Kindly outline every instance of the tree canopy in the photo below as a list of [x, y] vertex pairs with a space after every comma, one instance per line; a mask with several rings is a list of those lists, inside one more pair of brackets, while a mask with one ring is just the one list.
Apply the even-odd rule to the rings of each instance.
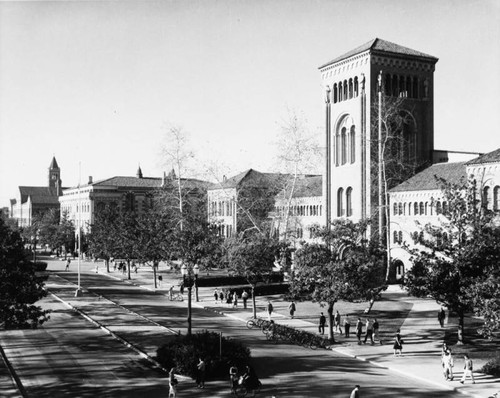
[[43, 288], [47, 276], [41, 276], [36, 274], [34, 264], [29, 261], [25, 258], [22, 238], [18, 232], [11, 229], [7, 226], [2, 218], [0, 218], [0, 323], [5, 329], [18, 328], [35, 328], [49, 319], [48, 312], [33, 304], [48, 294]]

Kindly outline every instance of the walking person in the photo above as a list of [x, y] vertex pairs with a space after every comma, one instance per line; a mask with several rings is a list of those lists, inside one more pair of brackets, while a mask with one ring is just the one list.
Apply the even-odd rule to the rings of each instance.
[[401, 337], [400, 333], [400, 329], [398, 329], [396, 334], [393, 346], [394, 352], [394, 356], [402, 356], [403, 343], [403, 339]]
[[223, 304], [224, 300], [224, 291], [222, 288], [221, 291], [219, 293], [219, 299], [221, 304]]
[[319, 320], [319, 324], [318, 329], [320, 334], [323, 335], [324, 335], [325, 330], [326, 318], [323, 313], [322, 311]]
[[450, 350], [447, 350], [442, 358], [443, 369], [443, 373], [446, 380], [451, 381], [454, 379], [453, 371], [454, 363], [452, 355]]
[[335, 315], [334, 318], [334, 322], [335, 330], [340, 332], [340, 334], [342, 334], [341, 323], [341, 316], [338, 310], [337, 310]]
[[169, 298], [171, 302], [173, 299], [174, 286], [172, 285], [169, 290]]
[[360, 318], [358, 318], [356, 325], [356, 336], [358, 341], [358, 345], [362, 345], [361, 338], [363, 328], [363, 324]]
[[346, 338], [350, 337], [350, 323], [349, 319], [348, 314], [346, 314], [344, 320], [344, 334]]
[[180, 290], [180, 294], [183, 295], [184, 291], [184, 282], [181, 282], [179, 292]]
[[352, 391], [350, 395], [350, 398], [360, 398], [360, 386], [358, 385], [356, 385], [354, 389]]
[[291, 319], [295, 318], [294, 317], [294, 314], [296, 310], [296, 306], [293, 300], [292, 301], [289, 305], [290, 306], [288, 306]]
[[464, 383], [469, 374], [473, 384], [475, 384], [475, 382], [473, 374], [473, 363], [468, 354], [464, 354], [464, 370], [463, 375], [460, 381], [461, 384], [465, 384]]
[[219, 296], [219, 292], [217, 288], [216, 287], [213, 294], [216, 305], [217, 304]]
[[444, 310], [443, 307], [441, 307], [438, 313], [438, 320], [441, 328], [445, 327], [444, 326], [444, 322], [446, 315]]
[[267, 308], [268, 316], [268, 320], [271, 321], [271, 318], [273, 310], [273, 306], [270, 300], [268, 300]]
[[236, 394], [236, 390], [238, 386], [238, 371], [237, 367], [233, 364], [229, 364], [231, 365], [229, 370], [230, 386], [231, 392], [232, 394]]
[[158, 286], [160, 289], [162, 285], [162, 281], [163, 279], [161, 273], [159, 276], [158, 274]]
[[382, 345], [382, 340], [380, 339], [379, 332], [379, 324], [376, 318], [375, 317], [373, 324], [373, 332], [376, 340], [379, 341], [379, 344]]
[[247, 302], [249, 295], [247, 291], [245, 289], [242, 294], [242, 297], [244, 309], [247, 309]]
[[71, 259], [68, 258], [66, 262], [66, 264], [65, 271], [69, 271], [69, 266], [71, 262]]
[[234, 291], [233, 294], [233, 308], [236, 308], [238, 304], [238, 296], [236, 291]]
[[169, 376], [169, 393], [168, 397], [171, 398], [171, 397], [176, 398], [177, 396], [177, 387], [178, 381], [175, 377], [175, 369], [174, 367], [170, 369]]
[[366, 344], [368, 338], [370, 338], [371, 344], [372, 345], [374, 344], [373, 333], [373, 324], [372, 320], [368, 318], [366, 321], [366, 331], [365, 338], [363, 343]]
[[197, 387], [202, 388], [204, 388], [206, 369], [206, 365], [203, 359], [203, 358], [200, 357], [197, 366], [198, 373], [197, 374]]

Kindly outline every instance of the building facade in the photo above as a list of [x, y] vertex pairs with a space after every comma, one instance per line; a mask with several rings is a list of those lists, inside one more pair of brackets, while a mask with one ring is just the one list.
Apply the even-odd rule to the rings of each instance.
[[48, 184], [45, 186], [20, 186], [16, 197], [10, 200], [10, 217], [16, 220], [19, 227], [24, 227], [31, 226], [34, 219], [51, 209], [59, 210], [59, 197], [63, 192], [61, 177], [61, 171], [54, 156], [48, 170]]
[[319, 67], [324, 85], [326, 125], [325, 133], [326, 143], [326, 164], [323, 181], [324, 219], [327, 225], [335, 218], [350, 218], [354, 221], [373, 218], [379, 213], [377, 164], [378, 130], [375, 117], [378, 104], [379, 89], [386, 98], [401, 98], [404, 108], [412, 113], [412, 123], [404, 128], [405, 145], [400, 150], [412, 157], [416, 164], [423, 165], [432, 163], [434, 146], [433, 107], [434, 70], [438, 58], [379, 39], [375, 39]]

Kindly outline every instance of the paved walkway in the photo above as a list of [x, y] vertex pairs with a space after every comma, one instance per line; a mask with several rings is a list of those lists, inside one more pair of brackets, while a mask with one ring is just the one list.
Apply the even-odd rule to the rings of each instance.
[[[370, 313], [370, 317], [376, 317], [381, 325], [381, 338], [384, 344], [366, 344], [358, 345], [356, 338], [352, 332], [356, 320], [359, 315], [365, 321], [364, 310], [368, 307], [366, 303], [350, 303], [342, 302], [337, 304], [334, 311], [338, 309], [341, 314], [350, 314], [351, 330], [351, 338], [346, 338], [335, 332], [335, 338], [338, 344], [334, 350], [338, 352], [378, 366], [384, 367], [401, 374], [454, 391], [465, 396], [480, 397], [489, 397], [498, 392], [500, 398], [500, 379], [475, 371], [475, 385], [468, 379], [463, 386], [459, 381], [462, 375], [463, 357], [455, 357], [455, 380], [451, 382], [444, 380], [440, 359], [441, 346], [446, 330], [449, 334], [456, 326], [446, 319], [445, 329], [441, 329], [437, 321], [437, 314], [439, 307], [434, 300], [409, 297], [399, 286], [390, 286], [379, 301], [375, 302]], [[267, 318], [266, 306], [268, 299], [272, 300], [274, 308], [273, 319], [279, 323], [317, 333], [317, 322], [320, 312], [326, 312], [326, 308], [321, 308], [317, 303], [307, 302], [297, 302], [297, 312], [293, 320], [289, 317], [288, 304], [279, 296], [257, 297], [257, 313], [259, 317]], [[192, 301], [194, 305], [215, 311], [245, 323], [252, 315], [251, 300], [247, 309], [243, 309], [241, 299], [238, 308], [215, 302], [213, 295], [214, 288], [199, 288], [199, 302]], [[155, 291], [151, 269], [141, 267], [137, 274], [133, 274], [130, 282]], [[178, 288], [180, 275], [159, 267], [163, 278], [162, 287], [155, 290], [167, 294], [171, 284]], [[400, 328], [404, 342], [403, 357], [394, 357], [392, 346], [396, 328]], [[476, 369], [480, 369], [487, 360], [472, 357]], [[122, 277], [117, 273], [110, 273], [111, 277]]]

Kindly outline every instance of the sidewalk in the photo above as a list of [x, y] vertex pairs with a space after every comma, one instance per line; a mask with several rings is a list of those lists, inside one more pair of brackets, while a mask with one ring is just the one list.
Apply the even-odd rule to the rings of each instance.
[[[338, 344], [334, 350], [339, 353], [365, 361], [375, 366], [379, 366], [429, 384], [453, 391], [465, 396], [487, 398], [500, 391], [500, 380], [475, 372], [476, 385], [467, 380], [465, 385], [461, 385], [458, 381], [462, 375], [463, 359], [455, 355], [455, 380], [451, 382], [444, 381], [440, 360], [440, 351], [445, 331], [451, 327], [439, 328], [436, 317], [439, 307], [434, 301], [409, 297], [397, 286], [391, 286], [383, 295], [380, 301], [375, 302], [369, 317], [376, 317], [381, 325], [381, 337], [385, 344], [368, 345], [358, 345], [353, 330], [357, 317], [366, 320], [364, 311], [368, 304], [339, 302], [334, 309], [342, 314], [350, 314], [351, 330], [351, 338], [345, 338], [338, 333], [334, 336]], [[280, 296], [256, 297], [257, 316], [267, 318], [266, 306], [268, 298], [272, 300], [274, 308], [273, 317], [275, 322], [316, 333], [320, 311], [326, 313], [326, 308], [321, 308], [317, 303], [307, 302], [298, 302], [296, 316], [291, 320], [288, 313], [288, 304]], [[161, 267], [160, 272], [163, 278], [162, 287], [155, 289], [152, 270], [148, 267], [142, 267], [128, 279], [126, 274], [116, 271], [107, 273], [101, 262], [98, 272], [149, 290], [167, 295], [170, 286], [174, 285], [177, 292], [181, 276]], [[194, 290], [192, 305], [219, 313], [241, 322], [246, 322], [252, 315], [251, 300], [248, 301], [248, 308], [244, 310], [241, 299], [238, 308], [215, 302], [213, 295], [214, 288], [198, 288], [199, 302], [195, 301]], [[405, 343], [402, 357], [394, 357], [392, 346], [394, 334], [399, 327]], [[95, 269], [95, 263], [84, 262], [81, 269], [87, 272]], [[475, 369], [480, 369], [485, 362], [473, 357]]]
[[[339, 353], [353, 357], [427, 383], [471, 397], [489, 397], [500, 391], [500, 380], [475, 371], [475, 385], [468, 379], [463, 386], [459, 382], [462, 375], [463, 360], [461, 356], [455, 355], [455, 379], [451, 382], [444, 380], [440, 359], [441, 346], [445, 330], [453, 327], [445, 325], [445, 329], [439, 327], [436, 316], [439, 307], [434, 301], [409, 297], [397, 286], [390, 286], [379, 301], [375, 302], [370, 313], [370, 317], [376, 317], [381, 325], [381, 338], [385, 344], [359, 345], [353, 332], [355, 322], [358, 316], [365, 321], [364, 311], [367, 303], [337, 303], [334, 312], [338, 310], [342, 314], [348, 313], [351, 324], [351, 335], [348, 339], [335, 332], [334, 336], [338, 344], [334, 350]], [[317, 303], [307, 302], [298, 302], [296, 316], [291, 320], [288, 311], [288, 304], [280, 296], [256, 297], [257, 316], [267, 318], [266, 306], [268, 299], [272, 300], [274, 308], [273, 317], [275, 322], [315, 333], [320, 312], [326, 313], [326, 308], [321, 308]], [[237, 309], [214, 301], [213, 293], [214, 288], [198, 288], [199, 302], [195, 302], [193, 293], [193, 306], [208, 309], [245, 323], [252, 315], [251, 300], [248, 301], [248, 307], [245, 311], [241, 299]], [[133, 277], [132, 283], [154, 291], [151, 271], [142, 267]], [[169, 287], [174, 284], [176, 291], [181, 275], [174, 275], [170, 272], [162, 270], [163, 282], [162, 288], [156, 290], [167, 295]], [[404, 342], [403, 357], [394, 357], [392, 347], [394, 335], [397, 328], [401, 328], [401, 332]], [[485, 361], [472, 356], [475, 369], [479, 369], [484, 365]]]

